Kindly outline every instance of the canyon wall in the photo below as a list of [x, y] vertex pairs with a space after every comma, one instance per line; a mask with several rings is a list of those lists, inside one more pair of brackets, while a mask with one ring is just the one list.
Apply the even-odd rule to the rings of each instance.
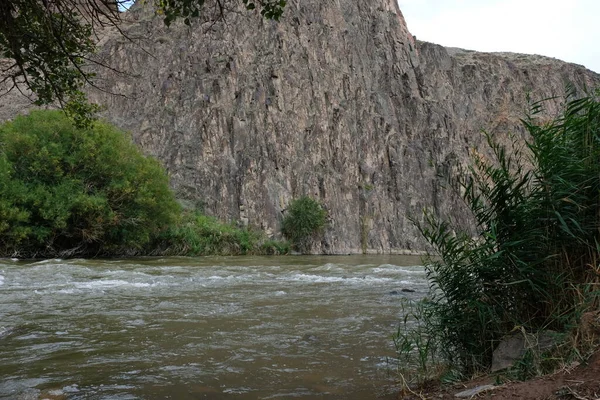
[[[91, 98], [108, 106], [103, 116], [132, 133], [136, 144], [165, 163], [178, 197], [224, 220], [245, 223], [278, 235], [285, 210], [291, 200], [305, 194], [319, 199], [329, 211], [329, 224], [321, 243], [317, 243], [313, 251], [327, 253], [392, 252], [400, 250], [422, 250], [425, 246], [411, 219], [420, 219], [426, 207], [461, 222], [468, 219], [461, 202], [446, 188], [446, 179], [458, 166], [468, 162], [470, 149], [483, 146], [482, 128], [504, 141], [509, 133], [524, 134], [518, 123], [526, 108], [526, 92], [536, 99], [564, 95], [566, 82], [578, 88], [599, 86], [600, 76], [582, 67], [549, 58], [506, 53], [478, 53], [416, 41], [409, 31], [395, 0], [291, 0], [280, 23], [264, 20], [254, 13], [239, 9], [229, 11], [223, 21], [196, 20], [190, 28], [179, 22], [167, 28], [148, 6], [135, 5], [126, 15], [125, 36], [110, 33], [102, 39], [98, 57], [114, 69], [99, 68], [97, 82], [105, 91], [89, 90]], [[550, 115], [559, 109], [560, 98], [547, 103]]]

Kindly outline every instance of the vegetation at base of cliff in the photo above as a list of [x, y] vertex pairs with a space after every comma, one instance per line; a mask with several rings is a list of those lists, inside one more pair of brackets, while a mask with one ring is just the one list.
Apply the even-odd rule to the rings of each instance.
[[292, 201], [286, 211], [282, 225], [282, 232], [291, 242], [293, 246], [297, 251], [304, 252], [309, 251], [312, 243], [323, 230], [325, 226], [327, 218], [327, 212], [319, 202], [307, 196], [303, 196]]
[[89, 256], [124, 253], [141, 249], [161, 230], [176, 220], [181, 210], [168, 186], [168, 177], [156, 160], [143, 156], [125, 133], [107, 124], [97, 122], [93, 128], [78, 129], [59, 111], [33, 111], [27, 116], [21, 116], [0, 126], [0, 255], [22, 257]]
[[479, 233], [476, 238], [427, 212], [425, 222], [419, 225], [420, 230], [438, 252], [428, 261], [427, 274], [433, 288], [432, 296], [421, 303], [413, 321], [419, 334], [399, 330], [396, 340], [399, 356], [412, 355], [415, 366], [426, 375], [432, 372], [431, 360], [442, 363], [459, 373], [469, 375], [477, 371], [489, 371], [493, 352], [504, 336], [517, 333], [530, 337], [541, 332], [554, 332], [570, 339], [554, 347], [550, 354], [533, 356], [529, 349], [513, 369], [519, 377], [527, 377], [573, 357], [581, 357], [586, 347], [595, 345], [583, 335], [579, 323], [584, 312], [598, 310], [600, 275], [600, 104], [597, 94], [578, 99], [568, 95], [563, 113], [548, 123], [537, 118], [544, 102], [533, 103], [523, 123], [529, 135], [525, 143], [514, 139], [510, 148], [503, 147], [487, 134], [493, 159], [487, 159], [482, 153], [474, 152], [472, 165], [453, 181], [472, 212]]
[[266, 239], [263, 232], [253, 230], [247, 227], [237, 227], [232, 224], [227, 224], [198, 212], [188, 212], [184, 213], [178, 223], [161, 232], [149, 247], [148, 253], [154, 255], [185, 255], [189, 256], [208, 255], [258, 255], [281, 255], [289, 253], [290, 247], [287, 242]]
[[92, 128], [77, 128], [61, 111], [33, 111], [27, 116], [21, 116], [0, 126], [0, 256], [25, 258], [118, 256], [135, 255], [278, 254], [289, 253], [288, 243], [269, 240], [262, 233], [246, 228], [237, 228], [198, 213], [183, 212], [169, 187], [167, 174], [157, 161], [141, 154], [128, 135], [108, 124], [96, 122]]

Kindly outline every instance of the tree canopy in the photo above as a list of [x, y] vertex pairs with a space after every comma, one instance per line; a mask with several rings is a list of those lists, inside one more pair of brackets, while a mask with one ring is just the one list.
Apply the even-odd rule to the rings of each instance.
[[[57, 102], [81, 125], [85, 125], [97, 109], [95, 105], [89, 104], [82, 90], [85, 85], [93, 83], [94, 75], [85, 65], [93, 62], [92, 55], [96, 50], [95, 35], [105, 26], [115, 26], [118, 30], [121, 17], [119, 6], [130, 2], [129, 0], [1, 0], [0, 5], [0, 52], [9, 62], [1, 65], [2, 71], [0, 81], [4, 93], [18, 89], [38, 105], [50, 104]], [[223, 18], [230, 3], [237, 0], [146, 0], [153, 3], [157, 13], [163, 16], [166, 26], [180, 18], [188, 25], [200, 14], [207, 1], [215, 4], [221, 12], [219, 17]], [[241, 0], [248, 10], [257, 10], [265, 18], [279, 20], [286, 4], [286, 0]]]
[[61, 111], [37, 110], [0, 126], [0, 231], [0, 257], [58, 257], [124, 254], [139, 250], [156, 235], [177, 220], [180, 209], [169, 187], [167, 174], [156, 160], [143, 156], [124, 132], [99, 121], [90, 129], [75, 128]]

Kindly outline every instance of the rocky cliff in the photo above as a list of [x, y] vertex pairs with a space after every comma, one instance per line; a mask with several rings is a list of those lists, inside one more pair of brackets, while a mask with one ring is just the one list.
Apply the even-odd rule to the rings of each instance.
[[[400, 249], [422, 249], [424, 245], [410, 218], [419, 218], [425, 206], [461, 221], [466, 217], [460, 203], [445, 190], [443, 176], [451, 176], [454, 166], [468, 162], [469, 150], [482, 144], [482, 128], [501, 138], [511, 132], [519, 132], [518, 122], [524, 113], [526, 92], [537, 98], [563, 94], [567, 81], [579, 88], [598, 86], [600, 76], [582, 67], [539, 56], [479, 53], [414, 41], [395, 0], [291, 0], [280, 24], [242, 10], [229, 12], [223, 22], [195, 21], [191, 28], [179, 23], [168, 28], [145, 7], [135, 6], [124, 29], [128, 37], [109, 35], [103, 39], [99, 56], [121, 73], [100, 68], [98, 83], [115, 96], [91, 89], [92, 98], [107, 105], [106, 118], [133, 133], [134, 139], [148, 153], [158, 157], [167, 167], [178, 196], [225, 220], [240, 221], [278, 234], [282, 217], [291, 199], [307, 194], [319, 199], [329, 211], [330, 223], [322, 242], [314, 250], [326, 253], [388, 252]], [[558, 109], [558, 99], [548, 104], [550, 113]]]

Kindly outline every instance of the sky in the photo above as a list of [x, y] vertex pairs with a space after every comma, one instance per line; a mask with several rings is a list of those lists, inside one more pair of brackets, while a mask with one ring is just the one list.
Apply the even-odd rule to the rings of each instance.
[[482, 51], [504, 51], [548, 56], [583, 65], [600, 74], [600, 0], [397, 0], [407, 23], [409, 31], [419, 39], [447, 46]]
[[120, 9], [123, 11], [126, 9], [127, 9], [133, 4], [135, 0], [119, 0], [119, 2], [118, 4]]
[[600, 0], [397, 0], [411, 33], [419, 39], [447, 46], [482, 51], [506, 51], [519, 53], [544, 55], [583, 65], [600, 74]]

